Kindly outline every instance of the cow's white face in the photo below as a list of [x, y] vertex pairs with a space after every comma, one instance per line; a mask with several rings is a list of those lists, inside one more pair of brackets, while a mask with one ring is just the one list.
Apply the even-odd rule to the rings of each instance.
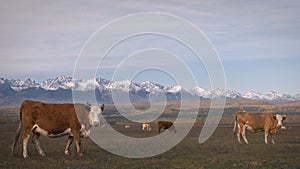
[[89, 120], [90, 125], [94, 126], [98, 126], [100, 124], [99, 119], [100, 118], [98, 118], [101, 112], [101, 108], [98, 104], [96, 105], [90, 105]]
[[286, 119], [286, 115], [282, 115], [276, 114], [276, 119], [278, 122], [277, 126], [280, 127], [282, 128], [280, 129], [286, 129], [285, 125], [284, 127], [283, 124], [283, 120], [285, 120]]

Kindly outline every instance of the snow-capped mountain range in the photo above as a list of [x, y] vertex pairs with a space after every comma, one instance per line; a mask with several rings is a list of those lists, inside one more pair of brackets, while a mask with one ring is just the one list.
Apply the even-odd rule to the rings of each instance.
[[[6, 90], [11, 90], [16, 93], [31, 89], [41, 89], [45, 91], [57, 91], [72, 90], [84, 92], [86, 91], [97, 90], [101, 93], [108, 93], [113, 90], [117, 90], [127, 92], [138, 95], [140, 98], [144, 98], [150, 94], [157, 93], [164, 93], [168, 94], [171, 98], [175, 99], [177, 94], [186, 94], [193, 98], [206, 99], [210, 99], [222, 96], [229, 98], [240, 98], [260, 100], [276, 101], [281, 100], [287, 100], [296, 101], [300, 100], [300, 93], [293, 95], [285, 94], [281, 94], [275, 91], [271, 91], [270, 93], [264, 94], [254, 91], [250, 91], [245, 93], [241, 93], [237, 91], [233, 90], [225, 89], [219, 89], [211, 91], [197, 86], [191, 89], [185, 89], [180, 86], [165, 86], [151, 82], [147, 81], [140, 83], [135, 83], [128, 80], [120, 81], [111, 81], [99, 78], [86, 80], [73, 80], [72, 77], [58, 77], [54, 79], [50, 79], [40, 82], [35, 81], [30, 79], [23, 80], [15, 79], [8, 79], [0, 78], [0, 93], [0, 97], [3, 96]], [[3, 88], [4, 85], [7, 88]]]

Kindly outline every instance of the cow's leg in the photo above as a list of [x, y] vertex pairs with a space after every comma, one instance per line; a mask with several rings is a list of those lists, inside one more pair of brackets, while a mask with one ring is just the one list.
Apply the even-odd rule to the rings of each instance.
[[273, 136], [272, 132], [269, 133], [271, 137], [272, 144], [275, 144], [274, 135]]
[[74, 137], [73, 136], [69, 136], [67, 142], [65, 150], [65, 154], [68, 155], [69, 155], [69, 150], [70, 146], [72, 143], [74, 139]]
[[272, 144], [275, 144], [274, 136], [271, 134]]
[[33, 133], [33, 137], [32, 140], [35, 145], [36, 145], [36, 149], [41, 156], [45, 156], [45, 154], [42, 149], [40, 145], [39, 138], [40, 134], [38, 133]]
[[266, 129], [264, 134], [265, 138], [265, 143], [268, 144], [268, 139], [269, 131], [267, 130]]
[[177, 133], [177, 131], [174, 125], [172, 125], [170, 129], [171, 131], [172, 129], [174, 133]]
[[247, 125], [244, 125], [242, 128], [242, 136], [246, 144], [248, 144], [248, 141], [246, 137], [246, 129]]
[[77, 154], [80, 156], [84, 154], [81, 153], [80, 146], [81, 142], [80, 139], [79, 132], [78, 130], [77, 134], [73, 134], [74, 136], [74, 138], [76, 146]]
[[23, 139], [23, 156], [25, 159], [29, 157], [27, 151], [27, 147], [28, 141], [30, 137], [30, 136], [29, 132], [24, 132]]
[[242, 144], [240, 138], [241, 129], [240, 124], [238, 124], [238, 128], [237, 137], [239, 143]]

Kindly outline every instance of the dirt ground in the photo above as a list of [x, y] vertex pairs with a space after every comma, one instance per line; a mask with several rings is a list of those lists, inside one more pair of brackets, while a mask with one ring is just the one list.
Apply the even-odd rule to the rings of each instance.
[[[107, 169], [120, 168], [208, 168], [279, 168], [300, 169], [300, 127], [294, 126], [287, 126], [287, 130], [281, 130], [275, 137], [276, 144], [265, 144], [263, 133], [254, 133], [248, 132], [247, 137], [250, 144], [238, 144], [235, 136], [233, 139], [232, 126], [219, 126], [211, 138], [203, 144], [198, 144], [198, 139], [201, 128], [201, 124], [196, 124], [185, 139], [172, 149], [164, 153], [154, 157], [139, 159], [133, 159], [117, 156], [102, 149], [98, 146], [90, 139], [82, 139], [82, 148], [84, 155], [79, 157], [75, 154], [75, 146], [70, 147], [72, 151], [70, 156], [64, 155], [64, 149], [67, 137], [57, 138], [51, 138], [41, 137], [41, 145], [47, 156], [41, 157], [35, 150], [34, 146], [30, 141], [28, 148], [30, 158], [25, 160], [22, 158], [22, 147], [20, 139], [17, 145], [14, 158], [10, 156], [9, 148], [15, 136], [15, 131], [17, 127], [17, 123], [7, 124], [3, 122], [0, 126], [0, 169], [31, 168], [36, 168], [40, 169], [47, 168], [73, 169], [94, 168], [103, 168]], [[124, 124], [116, 124], [115, 128], [119, 129], [123, 133], [135, 137], [147, 137], [158, 134], [155, 125], [151, 133], [142, 131], [139, 125], [132, 125], [127, 129], [123, 128]]]

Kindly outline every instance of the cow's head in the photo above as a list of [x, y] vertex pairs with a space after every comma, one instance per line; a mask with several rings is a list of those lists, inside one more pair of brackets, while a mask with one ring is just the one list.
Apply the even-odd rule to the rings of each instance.
[[100, 123], [99, 118], [98, 118], [101, 112], [102, 111], [103, 111], [105, 106], [104, 105], [103, 103], [101, 106], [98, 104], [94, 104], [94, 105], [87, 103], [87, 106], [88, 104], [90, 110], [89, 113], [88, 117], [89, 119], [89, 124], [93, 126], [98, 126]]
[[273, 117], [278, 121], [277, 126], [277, 127], [282, 129], [286, 129], [286, 128], [283, 124], [283, 119], [284, 121], [286, 119], [286, 115], [281, 115], [277, 114]]

